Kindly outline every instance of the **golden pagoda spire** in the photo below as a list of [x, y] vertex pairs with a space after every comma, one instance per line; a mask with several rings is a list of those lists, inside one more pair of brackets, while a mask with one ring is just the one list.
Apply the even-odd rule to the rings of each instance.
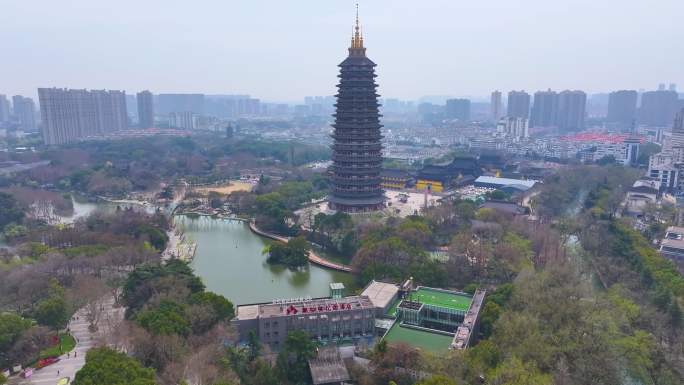
[[363, 39], [362, 32], [359, 20], [358, 3], [356, 5], [356, 14], [355, 25], [353, 28], [353, 32], [350, 50], [350, 54], [361, 55], [365, 55], [365, 49], [363, 45]]
[[352, 43], [352, 48], [356, 49], [360, 49], [363, 48], [363, 39], [361, 35], [361, 30], [359, 21], [358, 6], [358, 2], [356, 5], [356, 18], [354, 30], [354, 35]]

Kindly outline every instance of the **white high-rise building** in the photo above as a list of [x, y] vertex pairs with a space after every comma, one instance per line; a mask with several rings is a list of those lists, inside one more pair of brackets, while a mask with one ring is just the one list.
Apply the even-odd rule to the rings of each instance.
[[193, 130], [198, 128], [198, 116], [190, 111], [185, 111], [183, 112], [173, 112], [169, 114], [169, 125], [174, 128], [177, 128], [189, 130]]
[[497, 128], [497, 132], [509, 137], [513, 138], [517, 140], [529, 138], [529, 120], [524, 118], [514, 117], [503, 117], [498, 121]]
[[45, 144], [54, 145], [67, 143], [87, 137], [107, 134], [111, 132], [127, 129], [128, 123], [125, 96], [125, 91], [87, 90], [81, 90], [50, 88], [38, 88], [41, 110], [43, 139]]

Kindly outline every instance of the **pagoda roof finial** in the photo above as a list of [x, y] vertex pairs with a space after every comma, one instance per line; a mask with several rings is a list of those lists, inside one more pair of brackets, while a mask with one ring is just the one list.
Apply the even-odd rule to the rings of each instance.
[[359, 7], [357, 2], [356, 7], [356, 14], [355, 25], [354, 27], [351, 47], [352, 50], [364, 50], [363, 43], [363, 38], [360, 25], [359, 18]]

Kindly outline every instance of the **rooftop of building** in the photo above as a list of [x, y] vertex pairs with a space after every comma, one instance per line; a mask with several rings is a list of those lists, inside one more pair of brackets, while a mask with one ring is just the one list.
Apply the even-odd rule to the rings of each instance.
[[418, 289], [410, 294], [410, 300], [429, 305], [467, 312], [473, 297], [464, 293], [460, 293], [452, 291], [419, 286]]
[[394, 284], [381, 282], [373, 280], [366, 287], [360, 295], [368, 297], [375, 307], [382, 308], [386, 308], [396, 296], [399, 290], [398, 286]]
[[425, 165], [419, 172], [419, 177], [445, 177], [444, 173], [448, 173], [453, 176], [459, 174], [467, 175], [465, 174], [475, 175], [480, 173], [480, 167], [476, 158], [470, 157], [456, 157], [452, 162], [444, 164]]
[[481, 311], [486, 293], [486, 290], [482, 289], [477, 289], [473, 296], [472, 301], [469, 307], [462, 323], [457, 329], [450, 347], [457, 349], [463, 349], [469, 346], [472, 336], [473, 331], [476, 327], [477, 321]]
[[656, 194], [656, 196], [659, 192], [659, 189], [644, 185], [639, 185], [641, 186], [632, 187], [628, 190], [629, 192], [647, 194]]
[[311, 373], [313, 385], [336, 383], [347, 381], [349, 381], [351, 378], [336, 346], [320, 348], [316, 358], [309, 360], [309, 366]]
[[302, 301], [276, 302], [258, 305], [258, 317], [261, 318], [278, 316], [297, 315], [304, 315], [334, 312], [348, 310], [374, 309], [375, 307], [369, 298], [365, 296], [350, 296], [338, 299], [326, 298], [311, 299]]
[[345, 288], [344, 284], [339, 282], [332, 282], [334, 283], [330, 283], [330, 289], [335, 290], [344, 290]]
[[684, 249], [684, 227], [671, 226], [667, 228], [665, 236], [661, 242], [661, 246], [671, 248]]
[[236, 318], [238, 320], [242, 320], [253, 319], [257, 318], [259, 311], [259, 304], [254, 304], [252, 305], [241, 305], [237, 307], [237, 311]]
[[533, 187], [538, 181], [532, 180], [523, 180], [517, 179], [503, 178], [491, 176], [479, 176], [475, 181], [475, 183], [481, 183], [497, 185], [503, 186], [512, 185], [518, 185], [526, 187], [528, 189]]
[[381, 171], [381, 177], [394, 178], [409, 179], [410, 175], [407, 171], [399, 169], [391, 169], [383, 168]]

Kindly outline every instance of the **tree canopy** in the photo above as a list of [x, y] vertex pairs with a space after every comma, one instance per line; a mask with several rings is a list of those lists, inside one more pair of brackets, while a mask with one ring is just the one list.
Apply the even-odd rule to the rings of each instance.
[[154, 370], [144, 367], [136, 360], [123, 353], [117, 352], [108, 348], [103, 347], [92, 349], [86, 354], [86, 364], [76, 374], [73, 384], [76, 385], [156, 385]]

